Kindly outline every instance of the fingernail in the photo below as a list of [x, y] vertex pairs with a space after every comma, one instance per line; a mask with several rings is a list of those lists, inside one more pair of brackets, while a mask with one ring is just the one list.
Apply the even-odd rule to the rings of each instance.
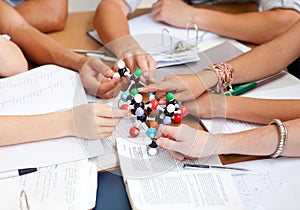
[[143, 74], [144, 77], [148, 77], [149, 76], [149, 72], [148, 71], [144, 71]]
[[110, 75], [114, 74], [114, 71], [110, 69], [108, 69], [105, 74], [106, 75]]
[[143, 91], [147, 88], [143, 87], [141, 87], [137, 89], [139, 90], [137, 91]]
[[164, 144], [163, 140], [160, 138], [159, 137], [156, 141], [156, 143], [157, 145], [162, 147]]

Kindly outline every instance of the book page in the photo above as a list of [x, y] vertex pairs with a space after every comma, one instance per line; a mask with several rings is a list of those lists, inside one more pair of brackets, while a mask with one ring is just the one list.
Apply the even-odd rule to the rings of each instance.
[[231, 176], [230, 174], [225, 172], [219, 173], [215, 173], [191, 170], [193, 171], [169, 172], [162, 175], [150, 178], [138, 179], [128, 179], [126, 180], [128, 192], [133, 209], [140, 209], [144, 210], [151, 209], [171, 209], [175, 210], [176, 209], [180, 210], [184, 209], [221, 210], [225, 209], [232, 210], [239, 210], [244, 208], [240, 200]]
[[247, 173], [233, 175], [233, 179], [237, 188], [237, 190], [247, 210], [281, 210], [283, 209], [296, 210], [300, 209], [299, 199], [300, 187], [299, 178], [300, 158], [279, 158], [277, 159], [268, 159], [242, 162], [229, 165], [236, 167], [242, 167], [252, 170]]
[[[0, 115], [30, 115], [55, 112], [73, 108], [73, 107], [87, 103], [87, 98], [78, 73], [64, 68], [53, 65], [45, 65], [11, 77], [0, 79]], [[83, 159], [90, 157], [94, 157], [103, 153], [102, 145], [100, 141], [93, 141], [80, 139], [73, 137], [66, 137], [64, 138], [54, 139], [37, 142], [28, 143], [10, 146], [0, 147], [0, 159], [5, 160], [0, 162], [0, 171], [5, 171], [22, 168], [33, 167], [39, 167]]]
[[[96, 166], [85, 159], [84, 160], [76, 161], [64, 164], [55, 165], [39, 168], [37, 172], [17, 177], [0, 180], [0, 209], [20, 209], [20, 201], [19, 197], [22, 190], [24, 190], [27, 196], [29, 202], [30, 210], [47, 209], [51, 210], [54, 209], [60, 209], [79, 210], [92, 208], [95, 204], [95, 200], [90, 200], [95, 199], [97, 186], [97, 173]], [[23, 204], [25, 205], [24, 199], [22, 199]]]
[[142, 142], [144, 141], [140, 139], [126, 138], [117, 138], [117, 147], [118, 153], [122, 174], [125, 178], [129, 178], [150, 177], [165, 173], [172, 170], [177, 171], [183, 171], [183, 164], [187, 163], [192, 164], [203, 164], [222, 165], [217, 155], [212, 156], [207, 158], [200, 159], [179, 161], [175, 159], [170, 155], [169, 151], [158, 147], [158, 154], [154, 156], [148, 155], [147, 150], [147, 146], [149, 143]]

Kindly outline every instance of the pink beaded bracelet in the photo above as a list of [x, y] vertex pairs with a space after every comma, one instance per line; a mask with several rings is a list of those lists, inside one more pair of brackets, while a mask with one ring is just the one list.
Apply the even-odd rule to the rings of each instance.
[[219, 94], [223, 94], [227, 91], [231, 91], [232, 89], [232, 83], [234, 79], [233, 71], [234, 73], [234, 71], [231, 65], [227, 63], [219, 63], [215, 64], [212, 64], [208, 66], [205, 70], [211, 70], [216, 72], [218, 78], [218, 82], [216, 87], [215, 92]]

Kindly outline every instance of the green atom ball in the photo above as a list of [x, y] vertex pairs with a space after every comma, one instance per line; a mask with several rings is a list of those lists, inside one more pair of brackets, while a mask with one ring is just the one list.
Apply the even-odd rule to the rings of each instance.
[[167, 93], [166, 95], [166, 99], [169, 101], [174, 99], [174, 94], [172, 93]]
[[138, 77], [140, 77], [142, 74], [142, 70], [139, 68], [136, 69], [134, 74]]
[[132, 96], [134, 96], [138, 94], [138, 90], [135, 88], [133, 88], [130, 92]]

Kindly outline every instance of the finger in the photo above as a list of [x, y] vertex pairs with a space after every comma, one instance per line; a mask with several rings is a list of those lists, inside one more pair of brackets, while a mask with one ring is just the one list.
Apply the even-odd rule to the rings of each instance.
[[185, 159], [185, 156], [180, 153], [179, 153], [175, 151], [169, 150], [171, 151], [169, 151], [173, 158], [174, 158], [181, 161]]
[[171, 150], [178, 151], [174, 148], [176, 148], [176, 144], [178, 144], [178, 142], [176, 142], [176, 141], [165, 138], [160, 137], [160, 139], [159, 137], [156, 141], [156, 144], [162, 148], [169, 150]]
[[164, 86], [166, 83], [162, 81], [163, 82], [160, 82], [146, 86], [146, 87], [139, 88], [138, 90], [143, 93], [150, 92], [161, 91], [165, 91], [165, 92], [171, 89], [170, 87], [166, 86]]
[[121, 85], [120, 78], [114, 78], [110, 80], [105, 81], [107, 82], [102, 82], [98, 87], [97, 93], [97, 97], [102, 98], [110, 98], [114, 96], [115, 95], [117, 95], [120, 89]]
[[104, 104], [95, 104], [96, 108], [95, 107], [95, 112], [96, 116], [116, 118], [121, 118], [126, 117], [131, 115], [129, 110], [123, 110], [112, 108], [111, 106]]
[[92, 58], [92, 59], [90, 63], [91, 67], [97, 72], [103, 75], [104, 75], [111, 70], [111, 68], [105, 64], [99, 59], [95, 58]]
[[173, 93], [174, 94], [174, 98], [178, 101], [186, 101], [190, 100], [195, 99], [195, 95], [188, 91], [181, 91]]
[[116, 130], [116, 126], [101, 126], [99, 127], [98, 128], [98, 129], [101, 134], [104, 133], [111, 133], [115, 131]]
[[105, 126], [112, 127], [113, 127], [117, 125], [122, 118], [110, 118], [104, 117], [100, 116], [102, 117], [98, 117], [97, 116], [96, 121], [97, 126], [102, 127], [102, 126], [107, 127]]
[[100, 135], [101, 137], [100, 136], [101, 139], [106, 138], [112, 136], [112, 132], [104, 132], [106, 133], [101, 133]]
[[157, 13], [161, 12], [160, 11], [160, 8], [162, 3], [160, 2], [162, 1], [157, 1], [157, 2], [153, 4], [151, 13], [153, 14], [154, 17]]
[[136, 68], [136, 67], [134, 59], [132, 55], [126, 54], [124, 55], [124, 59], [123, 59], [126, 64], [126, 65], [130, 70], [131, 74]]
[[153, 83], [157, 82], [156, 81], [156, 62], [152, 57], [150, 58], [152, 59], [148, 60], [149, 72], [150, 73], [149, 78], [148, 76], [150, 82]]
[[167, 135], [172, 139], [176, 140], [177, 142], [180, 141], [181, 141], [181, 136], [182, 130], [190, 128], [187, 126], [182, 124], [182, 125], [175, 127], [171, 126], [167, 126], [163, 125], [160, 126], [158, 131], [165, 135]]

